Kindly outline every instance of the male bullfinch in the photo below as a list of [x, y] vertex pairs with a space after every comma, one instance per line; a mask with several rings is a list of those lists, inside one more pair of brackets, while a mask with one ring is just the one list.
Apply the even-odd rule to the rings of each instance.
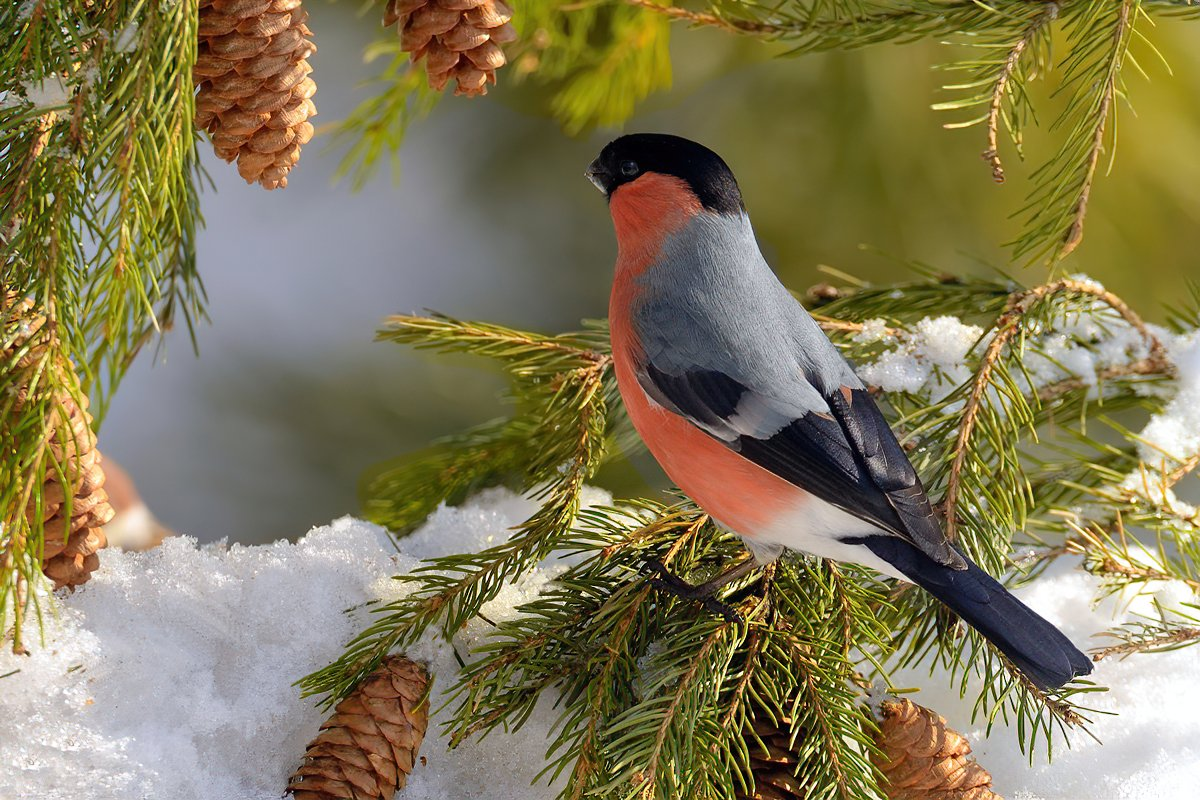
[[632, 423], [669, 477], [715, 520], [741, 537], [754, 557], [733, 573], [744, 574], [756, 564], [772, 561], [786, 548], [840, 561], [858, 563], [924, 588], [987, 638], [1037, 685], [1053, 689], [1092, 671], [1091, 662], [1062, 633], [1006, 591], [947, 539], [910, 462], [861, 380], [807, 312], [778, 281], [761, 254], [735, 178], [723, 160], [709, 149], [681, 137], [634, 133], [609, 143], [585, 174], [607, 196], [619, 247], [610, 304], [612, 350], [618, 385]]

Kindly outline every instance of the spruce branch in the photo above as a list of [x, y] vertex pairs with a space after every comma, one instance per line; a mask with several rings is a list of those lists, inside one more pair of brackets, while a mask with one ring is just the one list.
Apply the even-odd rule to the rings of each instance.
[[425, 450], [375, 465], [365, 473], [360, 483], [360, 494], [364, 516], [386, 527], [396, 536], [404, 536], [420, 524], [442, 503], [457, 505], [479, 490], [504, 483], [517, 483], [529, 472], [520, 446], [531, 434], [529, 421], [504, 419], [485, 424], [456, 435], [438, 440]]
[[[440, 624], [449, 636], [460, 629], [507, 583], [558, 548], [575, 523], [581, 491], [605, 457], [609, 425], [608, 401], [612, 394], [611, 357], [597, 349], [595, 335], [586, 332], [561, 336], [542, 336], [484, 323], [459, 321], [445, 316], [398, 316], [390, 318], [378, 338], [446, 352], [484, 354], [502, 362], [515, 381], [525, 407], [522, 414], [509, 423], [495, 423], [426, 454], [415, 462], [387, 469], [371, 484], [383, 493], [378, 500], [367, 499], [368, 508], [407, 530], [415, 523], [417, 514], [447, 497], [420, 487], [418, 501], [394, 500], [394, 491], [417, 490], [421, 467], [438, 466], [436, 489], [458, 494], [498, 476], [509, 465], [518, 468], [521, 488], [542, 505], [516, 530], [508, 541], [486, 551], [430, 560], [404, 580], [414, 585], [408, 596], [377, 609], [376, 621], [351, 642], [340, 661], [303, 680], [306, 693], [329, 693], [326, 704], [340, 700], [393, 649], [413, 643], [432, 625]], [[480, 465], [479, 457], [507, 446], [514, 452]]]
[[[26, 354], [6, 354], [0, 373], [4, 387], [18, 388], [28, 402], [4, 404], [5, 448], [0, 453], [0, 472], [9, 477], [0, 493], [0, 524], [4, 529], [0, 567], [0, 617], [19, 612], [27, 583], [37, 581], [45, 536], [40, 516], [27, 511], [41, 506], [45, 474], [72, 470], [46, 445], [47, 433], [61, 414], [49, 399], [83, 391], [99, 424], [113, 390], [144, 343], [182, 317], [190, 327], [203, 313], [203, 289], [195, 272], [193, 235], [198, 218], [196, 184], [199, 174], [192, 123], [192, 68], [196, 49], [196, 9], [190, 3], [148, 4], [129, 0], [100, 4], [40, 0], [27, 8], [12, 2], [0, 9], [0, 153], [0, 244], [4, 269], [0, 300], [12, 309], [27, 302], [45, 321], [38, 343], [46, 359], [41, 366], [21, 363]], [[19, 339], [23, 315], [6, 309], [0, 317], [6, 349]]]
[[469, 353], [500, 359], [513, 374], [525, 378], [559, 374], [562, 370], [584, 366], [606, 367], [611, 357], [595, 348], [596, 342], [589, 340], [586, 334], [571, 334], [559, 336], [545, 336], [511, 329], [489, 323], [460, 321], [444, 315], [420, 316], [398, 315], [389, 318], [384, 329], [379, 332], [377, 339], [412, 345], [417, 348]]
[[1020, 331], [1023, 318], [1040, 302], [1061, 293], [1093, 297], [1116, 313], [1143, 337], [1150, 353], [1147, 370], [1157, 372], [1168, 372], [1170, 368], [1162, 343], [1146, 326], [1143, 320], [1119, 297], [1095, 284], [1071, 278], [1067, 278], [1015, 293], [1008, 300], [1006, 309], [993, 325], [995, 332], [984, 353], [974, 378], [961, 415], [951, 461], [946, 489], [940, 504], [945, 514], [947, 535], [954, 540], [959, 528], [958, 509], [963, 480], [963, 472], [971, 451], [968, 447], [983, 405], [986, 391], [996, 385], [992, 377], [998, 372], [1001, 352]]
[[[1100, 383], [1130, 378], [1159, 377], [1170, 375], [1174, 367], [1166, 360], [1160, 354], [1128, 363], [1108, 366], [1095, 372], [1095, 380]], [[1045, 405], [1066, 394], [1088, 389], [1091, 385], [1086, 378], [1072, 377], [1039, 388], [1037, 394], [1038, 403]]]
[[749, 19], [733, 18], [726, 18], [715, 13], [699, 12], [650, 0], [625, 0], [631, 5], [643, 8], [676, 21], [682, 21], [698, 27], [713, 27], [722, 28], [733, 32], [772, 36], [779, 35], [789, 30], [782, 25]]
[[1122, 0], [1116, 4], [1092, 0], [1065, 8], [1063, 18], [1068, 33], [1069, 53], [1063, 65], [1063, 90], [1071, 92], [1067, 106], [1051, 128], [1066, 131], [1066, 141], [1060, 152], [1043, 164], [1033, 175], [1034, 186], [1023, 212], [1027, 217], [1025, 234], [1013, 244], [1016, 257], [1049, 255], [1052, 261], [1060, 260], [1070, 254], [1082, 240], [1084, 220], [1106, 138], [1115, 144], [1114, 122], [1110, 127], [1114, 103], [1119, 95], [1124, 93], [1121, 72], [1139, 18], [1145, 15], [1141, 0]]
[[430, 89], [423, 71], [410, 64], [409, 54], [403, 50], [398, 36], [390, 35], [367, 46], [364, 57], [367, 64], [386, 57], [388, 63], [381, 72], [370, 80], [368, 85], [379, 87], [377, 94], [362, 101], [346, 119], [336, 124], [334, 142], [345, 145], [346, 151], [335, 174], [335, 180], [348, 176], [354, 188], [361, 188], [373, 174], [373, 169], [385, 154], [390, 154], [394, 172], [399, 168], [398, 151], [410, 126], [432, 112], [442, 95]]
[[1106, 594], [1113, 594], [1128, 588], [1159, 582], [1178, 581], [1193, 591], [1200, 592], [1200, 546], [1183, 538], [1160, 535], [1153, 549], [1131, 536], [1126, 527], [1125, 515], [1119, 514], [1110, 529], [1095, 524], [1085, 527], [1072, 521], [1067, 522], [1076, 534], [1076, 547], [1083, 552], [1085, 569], [1104, 580], [1103, 589]]
[[[987, 147], [981, 156], [988, 162], [992, 170], [993, 180], [997, 183], [1003, 183], [1006, 179], [998, 148], [998, 131], [1002, 112], [1006, 101], [1011, 101], [1015, 91], [1024, 91], [1018, 86], [1024, 83], [1019, 73], [1027, 51], [1036, 40], [1047, 36], [1049, 25], [1057, 18], [1060, 8], [1056, 2], [1046, 2], [1044, 12], [1028, 25], [1020, 38], [1012, 45], [992, 86], [986, 121]], [[1019, 134], [1019, 128], [1009, 124], [1015, 140]], [[1015, 121], [1015, 113], [1009, 118]]]
[[1195, 644], [1200, 641], [1200, 616], [1196, 613], [1200, 608], [1194, 604], [1184, 604], [1182, 608], [1168, 610], [1156, 603], [1157, 618], [1145, 616], [1127, 623], [1116, 629], [1099, 635], [1116, 640], [1116, 644], [1094, 649], [1090, 652], [1094, 661], [1115, 657], [1122, 660], [1135, 654], [1168, 652]]

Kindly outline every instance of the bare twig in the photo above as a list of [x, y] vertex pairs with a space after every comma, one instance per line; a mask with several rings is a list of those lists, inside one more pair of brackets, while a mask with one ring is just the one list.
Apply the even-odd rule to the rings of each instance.
[[[810, 313], [824, 331], [830, 331], [854, 333], [860, 333], [866, 329], [866, 323], [843, 320], [815, 313]], [[881, 331], [884, 335], [898, 338], [903, 337], [906, 333], [903, 329], [890, 327], [882, 327]]]
[[[1098, 383], [1128, 377], [1170, 374], [1173, 368], [1168, 360], [1154, 358], [1144, 358], [1125, 364], [1120, 364], [1102, 368], [1095, 373]], [[1044, 403], [1069, 392], [1085, 389], [1093, 385], [1081, 378], [1076, 377], [1062, 380], [1039, 389], [1037, 393], [1038, 400]]]
[[1195, 454], [1183, 462], [1177, 467], [1169, 472], [1164, 479], [1166, 488], [1170, 488], [1186, 477], [1194, 471], [1200, 466], [1200, 454]]

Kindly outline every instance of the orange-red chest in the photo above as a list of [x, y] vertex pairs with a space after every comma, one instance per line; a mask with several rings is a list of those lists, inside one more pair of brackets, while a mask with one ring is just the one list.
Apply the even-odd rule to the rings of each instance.
[[647, 175], [617, 190], [610, 204], [618, 238], [619, 251], [609, 311], [615, 374], [630, 420], [670, 479], [714, 518], [732, 530], [752, 538], [803, 499], [802, 491], [744, 458], [679, 415], [662, 407], [646, 394], [638, 380], [637, 369], [645, 355], [632, 321], [641, 289], [637, 280], [654, 262], [664, 240], [683, 226], [701, 208], [689, 191], [690, 204], [678, 194], [680, 188], [669, 183], [677, 179]]

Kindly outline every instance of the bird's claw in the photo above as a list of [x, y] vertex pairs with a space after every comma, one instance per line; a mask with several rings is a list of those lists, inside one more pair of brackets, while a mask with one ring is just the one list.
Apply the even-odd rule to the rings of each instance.
[[713, 594], [685, 581], [673, 573], [658, 559], [648, 559], [644, 562], [648, 572], [653, 573], [649, 581], [654, 588], [684, 600], [698, 601], [705, 609], [722, 617], [726, 622], [737, 623], [744, 623], [745, 619], [738, 611], [716, 598]]

